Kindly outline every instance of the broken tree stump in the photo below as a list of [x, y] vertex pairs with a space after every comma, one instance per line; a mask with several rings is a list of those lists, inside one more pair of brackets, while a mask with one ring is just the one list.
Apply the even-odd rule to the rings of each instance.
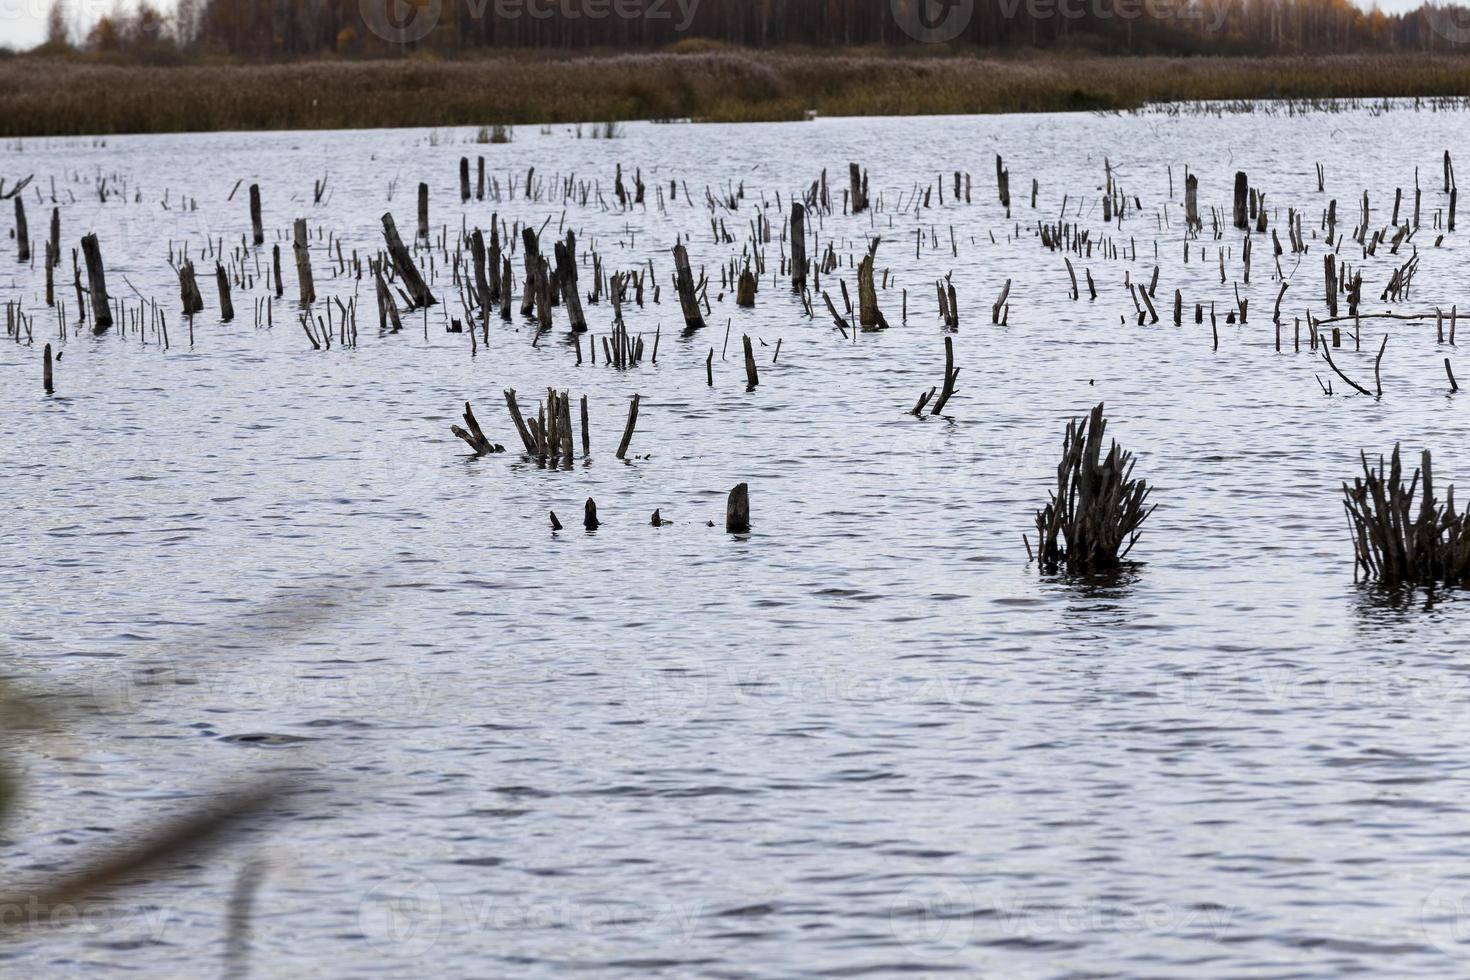
[[868, 194], [868, 179], [867, 174], [863, 172], [857, 163], [851, 163], [849, 167], [850, 183], [850, 211], [854, 216], [867, 210], [869, 205]]
[[223, 265], [216, 262], [216, 280], [222, 321], [227, 323], [232, 321], [234, 317], [234, 311], [232, 301], [228, 274]]
[[1244, 171], [1238, 171], [1235, 175], [1233, 210], [1234, 227], [1243, 230], [1249, 230], [1249, 211], [1248, 207], [1249, 191], [1248, 178]]
[[616, 459], [625, 459], [627, 451], [632, 439], [637, 421], [640, 395], [635, 393], [631, 399], [628, 417], [624, 432], [616, 454]]
[[701, 328], [705, 325], [700, 308], [687, 251], [681, 242], [674, 247], [673, 252], [676, 269], [676, 287], [687, 329], [691, 330]]
[[185, 259], [179, 268], [179, 273], [182, 315], [186, 317], [192, 316], [202, 311], [204, 306], [197, 284], [195, 269], [192, 260]]
[[953, 337], [946, 335], [944, 339], [946, 360], [944, 383], [939, 397], [930, 413], [931, 417], [940, 415], [944, 406], [954, 393], [959, 369], [955, 368], [953, 362]]
[[1051, 493], [1051, 502], [1036, 513], [1035, 524], [1039, 536], [1037, 557], [1042, 571], [1050, 574], [1064, 569], [1072, 573], [1096, 572], [1118, 567], [1138, 538], [1141, 526], [1154, 509], [1145, 505], [1151, 490], [1144, 480], [1132, 478], [1133, 456], [1113, 442], [1105, 460], [1099, 459], [1105, 427], [1104, 404], [1098, 403], [1086, 420], [1073, 419], [1067, 426], [1062, 462], [1057, 469], [1057, 489]]
[[468, 430], [457, 425], [450, 426], [452, 433], [469, 445], [477, 456], [481, 456], [505, 452], [504, 447], [493, 443], [486, 437], [479, 425], [473, 413], [469, 402], [465, 402], [463, 417]]
[[563, 302], [567, 311], [571, 330], [576, 333], [586, 332], [588, 328], [582, 306], [578, 285], [578, 280], [575, 256], [575, 239], [572, 232], [568, 231], [567, 241], [555, 243], [556, 272]]
[[[385, 240], [391, 260], [398, 275], [407, 290], [414, 309], [425, 308], [435, 305], [437, 301], [423, 279], [411, 256], [402, 242], [390, 211], [382, 216]], [[426, 201], [426, 196], [421, 195], [421, 201]]]
[[738, 278], [736, 301], [737, 306], [744, 308], [754, 308], [757, 286], [757, 279], [748, 264]]
[[96, 234], [88, 234], [81, 239], [81, 247], [85, 258], [93, 319], [93, 334], [98, 335], [104, 333], [112, 326], [113, 320], [105, 279], [105, 273], [98, 240]]
[[15, 211], [15, 231], [18, 247], [18, 255], [20, 263], [28, 263], [30, 259], [30, 245], [26, 215], [21, 195], [16, 195], [14, 199]]
[[861, 261], [858, 268], [859, 318], [861, 326], [865, 329], [885, 329], [889, 326], [878, 305], [874, 275], [875, 252], [878, 243], [875, 239], [868, 253]]
[[261, 196], [258, 184], [252, 184], [249, 190], [249, 207], [252, 229], [252, 240], [254, 245], [258, 247], [264, 244], [264, 235], [261, 211]]
[[293, 226], [293, 247], [298, 276], [299, 294], [299, 302], [301, 306], [309, 306], [315, 302], [316, 297], [309, 253], [309, 236], [306, 219], [296, 219]]
[[805, 207], [799, 202], [792, 202], [790, 225], [791, 247], [791, 279], [793, 290], [799, 293], [805, 291], [807, 271], [805, 216]]
[[727, 502], [726, 527], [727, 533], [738, 534], [745, 534], [750, 532], [750, 512], [748, 494], [748, 484], [743, 482], [733, 488], [729, 495]]

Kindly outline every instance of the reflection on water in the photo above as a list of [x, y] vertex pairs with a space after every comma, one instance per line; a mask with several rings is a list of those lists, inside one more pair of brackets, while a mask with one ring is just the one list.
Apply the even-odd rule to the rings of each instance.
[[1353, 606], [1360, 628], [1396, 630], [1408, 628], [1430, 630], [1446, 625], [1446, 614], [1453, 616], [1457, 602], [1464, 598], [1455, 590], [1442, 587], [1388, 586], [1364, 581], [1355, 589]]
[[[0, 673], [53, 694], [57, 723], [15, 737], [29, 796], [0, 849], [0, 864], [26, 880], [244, 768], [298, 775], [321, 799], [275, 827], [251, 904], [251, 961], [260, 975], [420, 976], [427, 961], [453, 976], [709, 976], [1321, 974], [1449, 976], [1464, 972], [1466, 604], [1450, 594], [1390, 596], [1355, 583], [1338, 493], [1365, 451], [1431, 446], [1441, 482], [1470, 480], [1462, 419], [1444, 397], [1443, 347], [1424, 323], [1368, 319], [1333, 359], [1353, 377], [1368, 378], [1384, 329], [1383, 398], [1324, 397], [1313, 375], [1326, 375], [1293, 322], [1322, 308], [1322, 213], [1334, 199], [1341, 234], [1369, 190], [1371, 230], [1388, 226], [1394, 189], [1422, 186], [1422, 229], [1395, 254], [1342, 243], [1338, 259], [1363, 272], [1367, 308], [1411, 251], [1420, 261], [1409, 309], [1464, 304], [1470, 272], [1435, 175], [1445, 149], [1470, 160], [1457, 112], [854, 120], [724, 127], [630, 125], [618, 141], [524, 130], [511, 145], [475, 146], [472, 131], [266, 134], [26, 141], [0, 149], [0, 173], [37, 173], [30, 226], [43, 226], [55, 175], [64, 247], [96, 230], [119, 303], [155, 297], [169, 315], [170, 349], [147, 331], [59, 334], [39, 264], [0, 270], [0, 299], [23, 302], [35, 341], [0, 345], [5, 532]], [[602, 363], [610, 306], [584, 303], [600, 349], [579, 367], [563, 326], [538, 339], [518, 316], [470, 342], [444, 323], [465, 316], [451, 270], [460, 226], [488, 228], [491, 215], [576, 237], [610, 271], [648, 271], [644, 305], [623, 303], [630, 334], [662, 337], [657, 359], [617, 372]], [[240, 855], [87, 911], [75, 926], [0, 949], [14, 975], [191, 977], [238, 945]], [[1100, 400], [1159, 505], [1123, 570], [1082, 580], [1038, 576], [1020, 541], [1051, 487], [1065, 422]], [[429, 182], [433, 285], [445, 304], [384, 337], [360, 314], [360, 346], [313, 352], [293, 317], [289, 224], [307, 218], [318, 296], [373, 309], [351, 259], [377, 253], [385, 209], [411, 228], [418, 180]], [[835, 297], [873, 236], [888, 332], [841, 336], [817, 295], [811, 319], [779, 275], [790, 196], [857, 159], [871, 172], [872, 213], [809, 217], [809, 255], [840, 258], [821, 286]], [[512, 453], [471, 460], [448, 430], [469, 399], [492, 441], [519, 446], [501, 394], [512, 387], [530, 409], [550, 385], [588, 396], [593, 452], [571, 469], [542, 469]], [[1305, 256], [1254, 235], [1248, 322], [1226, 323], [1242, 273], [1242, 233], [1211, 228], [1240, 168], [1266, 196], [1271, 228], [1300, 209]], [[214, 260], [204, 242], [250, 270], [231, 324], [218, 323], [210, 287], [190, 346], [168, 253], [186, 243], [202, 274]], [[948, 274], [959, 298], [958, 389], [940, 421], [905, 414], [944, 373], [934, 282]], [[720, 280], [763, 207], [773, 229], [755, 309], [740, 309]], [[685, 332], [670, 281], [677, 235], [710, 280], [708, 328]], [[1074, 300], [1062, 254], [1042, 248], [1036, 225], [1062, 220], [1092, 236], [1072, 265], [1099, 290]], [[459, 202], [458, 157], [482, 155], [509, 199]], [[974, 200], [914, 209], [937, 173], [972, 172]], [[617, 163], [649, 180], [648, 209], [603, 205]], [[249, 215], [236, 181], [261, 184], [268, 244], [258, 255], [240, 243]], [[1024, 187], [1008, 222], [987, 181], [995, 152]], [[1206, 232], [1184, 249], [1184, 170], [1198, 178]], [[727, 493], [749, 483], [753, 534], [724, 534]], [[1108, 174], [1138, 206], [1106, 226], [1097, 198]], [[277, 242], [287, 254], [287, 299], [275, 301], [261, 274]], [[1161, 321], [1140, 323], [1128, 286], [1152, 281]], [[40, 395], [39, 346], [59, 348], [56, 398]], [[628, 460], [613, 458], [634, 392], [643, 398]], [[744, 182], [737, 208], [710, 212], [704, 194]], [[742, 336], [759, 358], [760, 387], [746, 392]], [[591, 496], [603, 525], [588, 535], [574, 519]], [[540, 201], [520, 194], [529, 165], [546, 179]], [[1284, 276], [1282, 351], [1270, 317]], [[325, 172], [335, 192], [321, 207], [309, 192]], [[1010, 279], [1004, 323], [986, 314]], [[560, 189], [592, 184], [585, 207]], [[75, 313], [67, 262], [57, 283]]]

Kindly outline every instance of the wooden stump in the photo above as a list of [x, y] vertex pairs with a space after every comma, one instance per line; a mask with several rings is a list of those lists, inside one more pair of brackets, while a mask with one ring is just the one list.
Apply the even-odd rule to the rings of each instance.
[[1249, 187], [1247, 175], [1242, 171], [1237, 171], [1235, 176], [1233, 209], [1234, 227], [1243, 230], [1249, 230], [1249, 213], [1248, 209]]
[[624, 460], [634, 432], [638, 415], [638, 410], [641, 396], [635, 393], [631, 399], [628, 417], [624, 432], [615, 457]]
[[385, 213], [382, 217], [385, 239], [390, 257], [399, 276], [407, 290], [414, 309], [426, 308], [434, 305], [438, 302], [423, 279], [410, 254], [403, 244], [397, 230], [391, 213]]
[[673, 252], [676, 269], [676, 287], [687, 328], [693, 330], [705, 326], [700, 308], [687, 251], [682, 243], [674, 247]]
[[81, 239], [81, 246], [86, 263], [93, 320], [93, 334], [98, 335], [106, 332], [112, 326], [113, 320], [105, 279], [105, 273], [98, 240], [96, 234], [88, 234]]
[[260, 190], [258, 184], [252, 184], [249, 190], [249, 206], [252, 229], [252, 238], [254, 246], [260, 246], [264, 244], [264, 235], [261, 211], [261, 199]]
[[886, 329], [888, 325], [878, 305], [874, 275], [875, 252], [871, 249], [858, 266], [859, 312], [860, 324], [865, 329]]
[[15, 233], [17, 238], [19, 261], [24, 264], [30, 262], [30, 245], [27, 221], [23, 201], [19, 194], [14, 198], [15, 210]]
[[234, 315], [228, 274], [222, 264], [216, 263], [216, 280], [219, 297], [221, 316], [222, 321], [227, 323], [233, 321]]
[[737, 306], [744, 308], [753, 308], [755, 304], [757, 284], [755, 275], [747, 265], [738, 279], [736, 300]]
[[315, 302], [316, 297], [309, 253], [309, 235], [306, 219], [296, 219], [293, 226], [293, 247], [298, 276], [299, 294], [299, 301], [302, 306], [309, 306]]
[[729, 495], [727, 503], [726, 527], [727, 533], [740, 534], [747, 534], [750, 530], [750, 512], [748, 494], [748, 484], [742, 482], [733, 488]]
[[192, 316], [204, 309], [204, 305], [197, 284], [195, 268], [191, 260], [185, 259], [179, 268], [180, 292], [181, 297], [182, 315], [186, 317]]
[[799, 202], [792, 202], [790, 223], [791, 247], [791, 278], [793, 290], [799, 293], [804, 291], [806, 286], [807, 268], [805, 219], [805, 207]]
[[867, 210], [869, 205], [868, 196], [868, 179], [857, 163], [851, 163], [849, 167], [850, 185], [850, 210], [853, 215], [859, 214]]

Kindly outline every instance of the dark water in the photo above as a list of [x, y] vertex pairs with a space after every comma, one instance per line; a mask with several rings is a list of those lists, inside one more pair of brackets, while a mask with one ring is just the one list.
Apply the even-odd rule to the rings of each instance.
[[[131, 327], [97, 339], [44, 307], [42, 265], [19, 267], [8, 243], [0, 294], [33, 317], [34, 343], [3, 343], [4, 673], [52, 712], [53, 721], [12, 741], [28, 792], [0, 847], [0, 860], [20, 886], [252, 771], [300, 773], [308, 792], [232, 849], [0, 949], [10, 976], [210, 976], [224, 952], [228, 900], [243, 861], [264, 859], [250, 961], [258, 976], [842, 976], [1451, 975], [1464, 972], [1470, 905], [1465, 643], [1470, 606], [1452, 597], [1392, 599], [1356, 585], [1339, 490], [1363, 451], [1433, 448], [1438, 479], [1470, 481], [1463, 396], [1449, 396], [1443, 357], [1470, 383], [1470, 365], [1425, 322], [1366, 320], [1335, 360], [1366, 386], [1385, 329], [1381, 401], [1352, 394], [1292, 333], [1293, 318], [1323, 314], [1321, 212], [1336, 198], [1339, 232], [1351, 233], [1366, 188], [1374, 230], [1390, 224], [1394, 188], [1423, 187], [1422, 229], [1394, 255], [1345, 242], [1338, 255], [1364, 273], [1363, 311], [1470, 308], [1464, 232], [1436, 244], [1443, 150], [1470, 161], [1461, 113], [1387, 112], [848, 120], [740, 127], [631, 125], [611, 142], [524, 127], [510, 146], [474, 146], [472, 131], [228, 135], [29, 141], [0, 151], [0, 174], [38, 176], [25, 201], [39, 249], [55, 176], [66, 254], [58, 289], [74, 319], [70, 250], [88, 229], [99, 233], [114, 297], [159, 300], [172, 343]], [[288, 232], [295, 216], [367, 256], [387, 208], [411, 236], [417, 181], [429, 181], [434, 239], [501, 218], [575, 231], [610, 271], [654, 263], [662, 301], [625, 309], [633, 333], [661, 331], [658, 361], [622, 373], [574, 361], [561, 309], [551, 336], [492, 320], [486, 347], [444, 331], [461, 306], [436, 243], [434, 288], [447, 303], [379, 337], [370, 281], [337, 274], [325, 240], [312, 240], [318, 297], [360, 298], [360, 347], [313, 352], [296, 322]], [[1079, 584], [1040, 577], [1020, 541], [1052, 481], [1065, 421], [1101, 399], [1160, 504], [1122, 577]], [[826, 168], [839, 213], [812, 221], [816, 256], [831, 242], [855, 301], [854, 257], [875, 233], [889, 331], [845, 341], [822, 310], [811, 321], [777, 276], [785, 206]], [[569, 471], [544, 471], [518, 453], [471, 460], [447, 428], [468, 398], [493, 440], [516, 446], [500, 392], [514, 386], [531, 409], [549, 384], [590, 396], [592, 454]], [[257, 329], [254, 290], [235, 289], [236, 322], [219, 324], [206, 238], [240, 247], [250, 182], [262, 185], [268, 241], [284, 243], [287, 295]], [[1284, 241], [1287, 207], [1301, 208], [1309, 252], [1284, 255], [1283, 351], [1276, 353], [1271, 312], [1279, 286], [1269, 234], [1254, 236], [1247, 325], [1225, 323], [1241, 273], [1241, 232], [1212, 238], [1208, 208], [1228, 214], [1234, 170], [1247, 170]], [[960, 303], [959, 389], [940, 420], [904, 414], [944, 372], [933, 280], [951, 272]], [[1123, 254], [1072, 259], [1097, 280], [1098, 300], [1071, 301], [1063, 255], [1042, 249], [1034, 230], [1063, 212]], [[742, 251], [763, 203], [775, 227], [756, 309], [738, 310], [717, 269]], [[712, 275], [710, 326], [686, 337], [669, 281], [676, 234]], [[483, 154], [503, 191], [535, 165], [543, 198], [458, 203], [458, 158]], [[188, 336], [168, 255], [187, 240], [208, 308]], [[1184, 168], [1199, 176], [1206, 231], [1182, 263]], [[841, 214], [848, 161], [870, 169], [874, 214]], [[620, 211], [611, 189], [615, 163], [647, 180], [649, 207]], [[1104, 159], [1142, 210], [1103, 224]], [[1124, 279], [1147, 283], [1157, 262], [1159, 323], [1138, 325]], [[753, 534], [723, 533], [725, 494], [749, 482]], [[1409, 298], [1391, 307], [1378, 294], [1413, 250], [1422, 257]], [[629, 462], [612, 458], [632, 392], [643, 398]], [[40, 393], [40, 347], [62, 350], [54, 398]], [[995, 201], [994, 153], [1011, 170], [1012, 220]], [[740, 335], [754, 340], [762, 383], [745, 392]], [[585, 206], [556, 189], [569, 176], [598, 184]], [[1193, 303], [1216, 304], [1219, 342], [1191, 317]], [[711, 209], [704, 196], [744, 184], [737, 210]], [[972, 204], [952, 200], [952, 170], [974, 174]], [[1009, 323], [992, 325], [989, 307], [1010, 278]], [[914, 193], [942, 178], [945, 195], [915, 213]], [[588, 495], [605, 521], [594, 535], [579, 526]], [[586, 307], [599, 338], [613, 316], [607, 303]], [[1186, 324], [1172, 325], [1173, 289], [1184, 291]], [[714, 240], [711, 213], [736, 241]]]

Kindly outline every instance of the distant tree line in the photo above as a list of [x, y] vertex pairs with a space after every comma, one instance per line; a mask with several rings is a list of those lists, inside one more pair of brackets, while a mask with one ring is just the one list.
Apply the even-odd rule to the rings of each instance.
[[950, 48], [1055, 49], [1124, 54], [1161, 53], [1279, 54], [1398, 50], [1443, 51], [1470, 46], [1470, 9], [1427, 5], [1401, 15], [1363, 10], [1344, 0], [720, 0], [179, 0], [167, 9], [142, 0], [85, 25], [72, 24], [63, 0], [57, 0], [50, 19], [46, 51], [80, 50], [157, 62], [212, 54], [253, 60], [324, 56], [377, 56], [402, 52], [462, 53], [518, 49], [572, 52], [591, 49], [640, 50], [720, 44], [756, 47], [920, 46], [905, 25], [938, 25]]

